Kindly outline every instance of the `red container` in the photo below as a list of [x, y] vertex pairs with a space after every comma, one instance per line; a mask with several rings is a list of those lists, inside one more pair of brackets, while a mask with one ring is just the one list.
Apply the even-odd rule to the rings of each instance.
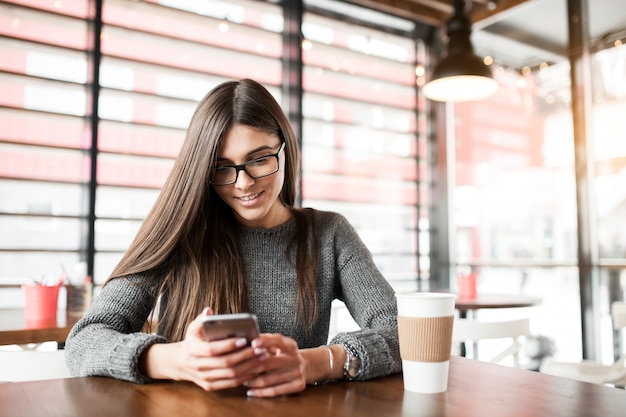
[[30, 285], [22, 285], [24, 296], [24, 305], [25, 321], [46, 321], [55, 320], [57, 316], [58, 296], [60, 286]]
[[476, 298], [477, 294], [477, 277], [475, 273], [471, 273], [466, 275], [460, 275], [458, 278], [458, 292], [459, 298], [464, 299], [472, 299]]

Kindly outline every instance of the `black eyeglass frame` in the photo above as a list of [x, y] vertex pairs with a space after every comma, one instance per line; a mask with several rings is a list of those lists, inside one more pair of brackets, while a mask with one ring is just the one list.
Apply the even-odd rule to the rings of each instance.
[[[223, 168], [234, 168], [236, 172], [234, 180], [230, 182], [226, 183], [216, 183], [211, 180], [210, 179], [209, 183], [214, 186], [222, 186], [231, 185], [237, 182], [239, 173], [241, 171], [245, 171], [248, 176], [255, 179], [263, 178], [274, 174], [279, 171], [280, 167], [280, 162], [279, 155], [281, 151], [285, 148], [285, 141], [282, 141], [280, 146], [276, 153], [266, 155], [255, 158], [242, 164], [234, 165], [222, 165], [218, 167]], [[247, 165], [257, 162], [262, 159], [270, 158], [268, 157], [275, 157], [277, 161], [277, 168], [273, 172], [259, 176], [255, 176], [250, 173], [246, 168]]]

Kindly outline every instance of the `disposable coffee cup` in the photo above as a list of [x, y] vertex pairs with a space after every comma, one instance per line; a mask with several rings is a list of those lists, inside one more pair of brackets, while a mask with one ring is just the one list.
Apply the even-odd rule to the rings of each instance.
[[420, 393], [438, 393], [447, 391], [449, 364], [452, 340], [452, 333], [454, 321], [455, 295], [448, 293], [413, 292], [396, 294], [398, 310], [398, 325], [400, 352], [402, 361], [404, 390]]

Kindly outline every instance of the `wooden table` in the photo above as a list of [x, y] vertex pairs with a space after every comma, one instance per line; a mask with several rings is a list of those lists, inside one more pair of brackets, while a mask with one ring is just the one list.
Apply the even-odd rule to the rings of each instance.
[[58, 343], [64, 343], [73, 325], [78, 319], [67, 317], [64, 312], [60, 312], [56, 320], [44, 322], [29, 322], [25, 320], [23, 309], [17, 309], [0, 309], [0, 345], [5, 345], [18, 344], [23, 345], [31, 343], [41, 343], [49, 341], [55, 341]]
[[309, 387], [301, 394], [271, 399], [246, 398], [244, 389], [208, 393], [189, 383], [169, 382], [140, 385], [108, 378], [90, 377], [0, 384], [0, 417], [79, 417], [111, 416], [122, 417], [220, 416], [277, 417], [310, 416], [357, 417], [426, 417], [624, 417], [626, 408], [626, 391], [458, 357], [451, 357], [448, 392], [439, 394], [418, 394], [404, 391], [401, 374], [363, 382], [341, 382]]

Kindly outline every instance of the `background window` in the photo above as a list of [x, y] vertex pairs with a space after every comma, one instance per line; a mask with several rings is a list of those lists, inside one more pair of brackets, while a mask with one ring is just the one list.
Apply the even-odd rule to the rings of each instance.
[[[353, 224], [373, 255], [376, 263], [385, 276], [395, 288], [415, 289], [418, 272], [417, 249], [418, 199], [418, 158], [416, 110], [417, 104], [415, 81], [416, 46], [412, 39], [310, 13], [305, 13], [302, 30], [306, 45], [303, 49], [303, 182], [302, 187], [303, 205], [342, 213]], [[359, 7], [351, 11], [351, 17], [361, 18]]]
[[88, 1], [42, 2], [26, 7], [5, 2], [0, 5], [0, 118], [0, 238], [0, 277], [4, 279], [23, 278], [38, 278], [46, 274], [61, 274], [62, 266], [75, 264], [83, 255], [87, 208], [86, 199], [90, 160], [88, 153], [91, 141], [87, 112], [88, 72], [87, 50], [89, 42]]

